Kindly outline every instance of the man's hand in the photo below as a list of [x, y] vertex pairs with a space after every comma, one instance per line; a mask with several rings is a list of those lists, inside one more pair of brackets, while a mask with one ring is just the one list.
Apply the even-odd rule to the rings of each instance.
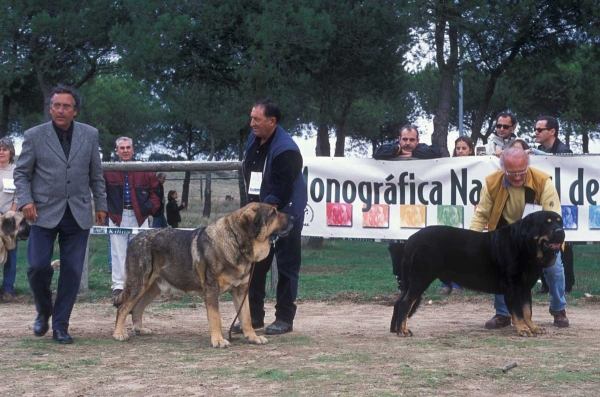
[[184, 202], [182, 202], [181, 205], [183, 207], [185, 207], [186, 203]]
[[107, 212], [103, 211], [96, 211], [96, 223], [101, 226], [105, 226], [106, 216], [107, 216]]
[[24, 216], [26, 220], [31, 221], [36, 221], [37, 219], [37, 211], [35, 205], [32, 203], [28, 203], [22, 207], [22, 211]]

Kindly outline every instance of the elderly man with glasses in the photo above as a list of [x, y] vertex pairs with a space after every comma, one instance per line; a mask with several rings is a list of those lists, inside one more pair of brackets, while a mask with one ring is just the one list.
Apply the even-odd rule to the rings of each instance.
[[486, 150], [486, 155], [494, 155], [499, 158], [503, 151], [509, 147], [510, 145], [516, 138], [514, 131], [517, 125], [516, 117], [510, 113], [502, 113], [499, 114], [496, 122], [494, 134], [489, 138]]
[[[529, 166], [529, 155], [520, 147], [510, 147], [504, 151], [500, 157], [501, 170], [495, 172], [486, 177], [485, 183], [481, 191], [479, 204], [471, 222], [470, 230], [482, 232], [487, 223], [489, 232], [518, 221], [525, 215], [526, 209], [554, 211], [561, 216], [561, 206], [559, 196], [551, 178], [548, 174]], [[560, 253], [554, 266], [544, 269], [544, 274], [548, 283], [550, 292], [550, 313], [554, 318], [554, 325], [558, 327], [569, 327], [569, 322], [566, 316], [565, 281], [564, 270]], [[511, 318], [504, 301], [503, 295], [496, 295], [494, 305], [496, 312], [495, 316], [486, 322], [484, 328], [489, 329], [501, 328], [511, 324]]]

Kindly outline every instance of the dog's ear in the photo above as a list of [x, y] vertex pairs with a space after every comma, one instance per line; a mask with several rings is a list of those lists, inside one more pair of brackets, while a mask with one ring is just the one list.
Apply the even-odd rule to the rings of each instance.
[[15, 218], [11, 216], [12, 217], [3, 216], [0, 222], [1, 222], [0, 230], [3, 234], [7, 236], [15, 232], [15, 231], [17, 227]]

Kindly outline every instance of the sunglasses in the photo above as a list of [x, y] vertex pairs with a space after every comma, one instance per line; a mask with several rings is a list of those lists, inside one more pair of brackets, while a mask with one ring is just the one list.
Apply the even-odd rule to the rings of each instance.
[[534, 128], [534, 131], [538, 133], [542, 133], [544, 130], [548, 130], [551, 128], [547, 128], [543, 127], [545, 128]]
[[501, 124], [497, 124], [494, 126], [498, 129], [503, 129], [507, 130], [511, 128], [513, 126], [511, 125]]

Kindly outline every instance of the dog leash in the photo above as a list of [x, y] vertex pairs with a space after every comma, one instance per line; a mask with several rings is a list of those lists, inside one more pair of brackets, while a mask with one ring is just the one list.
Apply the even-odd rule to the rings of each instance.
[[249, 295], [249, 291], [255, 266], [255, 262], [252, 262], [249, 280], [248, 284], [248, 288], [246, 293], [237, 312], [235, 317], [232, 322], [230, 326], [228, 335], [229, 337], [229, 341], [233, 341], [232, 334], [232, 330], [235, 323], [238, 318], [239, 315], [245, 301]]

